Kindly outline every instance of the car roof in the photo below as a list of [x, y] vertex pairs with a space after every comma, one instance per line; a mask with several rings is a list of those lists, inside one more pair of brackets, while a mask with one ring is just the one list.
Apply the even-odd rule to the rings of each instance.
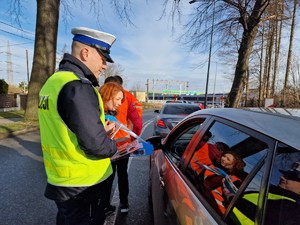
[[209, 115], [218, 117], [226, 119], [250, 128], [278, 140], [299, 150], [300, 150], [300, 140], [299, 142], [300, 134], [300, 117], [296, 117], [290, 116], [274, 113], [268, 113], [264, 112], [252, 111], [246, 109], [224, 108], [216, 108], [212, 109], [199, 110], [187, 117], [198, 115]]

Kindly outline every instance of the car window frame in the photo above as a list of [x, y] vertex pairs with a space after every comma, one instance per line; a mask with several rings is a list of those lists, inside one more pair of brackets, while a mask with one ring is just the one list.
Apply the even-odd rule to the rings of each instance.
[[187, 146], [180, 160], [178, 167], [182, 168], [184, 166], [182, 162], [184, 162], [185, 161], [181, 159], [185, 159], [189, 153], [189, 152], [193, 152], [197, 146], [198, 143], [201, 139], [205, 132], [202, 130], [206, 130], [210, 120], [211, 120], [211, 116], [205, 115], [204, 115], [200, 117], [189, 116], [184, 119], [177, 124], [171, 131], [163, 141], [163, 151], [166, 156], [170, 157], [171, 161], [173, 156], [174, 157], [170, 151], [170, 146], [176, 142], [176, 140], [171, 136], [175, 136], [177, 137], [182, 134], [183, 131], [179, 130], [178, 126], [179, 127], [185, 126], [185, 130], [192, 125], [189, 124], [196, 124], [200, 122], [200, 120], [204, 121], [201, 123], [202, 125], [195, 133], [190, 142]]

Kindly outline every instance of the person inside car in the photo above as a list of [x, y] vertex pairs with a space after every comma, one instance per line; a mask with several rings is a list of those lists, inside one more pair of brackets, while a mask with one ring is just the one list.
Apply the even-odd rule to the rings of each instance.
[[216, 167], [212, 165], [204, 171], [204, 182], [203, 184], [205, 192], [208, 195], [212, 194], [212, 196], [217, 204], [220, 212], [224, 214], [226, 209], [225, 200], [223, 196], [223, 187], [226, 186], [226, 189], [233, 193], [235, 192], [242, 182], [241, 175], [243, 170], [245, 166], [245, 163], [240, 156], [234, 152], [228, 151], [223, 153], [222, 153], [220, 161], [220, 167]]

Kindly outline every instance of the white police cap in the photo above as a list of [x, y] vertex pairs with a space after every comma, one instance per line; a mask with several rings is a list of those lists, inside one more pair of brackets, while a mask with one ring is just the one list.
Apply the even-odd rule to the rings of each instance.
[[108, 33], [102, 32], [97, 30], [91, 29], [84, 27], [77, 27], [72, 29], [71, 33], [74, 35], [73, 40], [73, 41], [77, 41], [95, 48], [97, 49], [99, 53], [105, 57], [106, 61], [113, 63], [114, 62], [110, 56], [110, 49], [112, 45], [115, 41], [116, 37]]

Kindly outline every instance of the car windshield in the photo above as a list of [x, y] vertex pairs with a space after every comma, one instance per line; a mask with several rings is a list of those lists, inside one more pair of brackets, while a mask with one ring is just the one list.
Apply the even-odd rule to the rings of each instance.
[[187, 115], [192, 113], [198, 110], [200, 110], [199, 106], [195, 105], [184, 104], [184, 105], [171, 104], [169, 105], [165, 105], [164, 109], [163, 110], [163, 114], [181, 115]]

